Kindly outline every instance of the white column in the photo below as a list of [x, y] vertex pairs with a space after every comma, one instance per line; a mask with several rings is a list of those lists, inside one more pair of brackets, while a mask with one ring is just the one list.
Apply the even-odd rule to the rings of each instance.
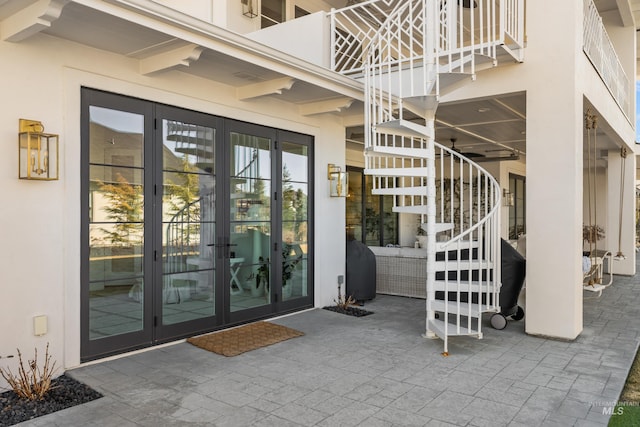
[[[608, 249], [615, 256], [620, 248], [626, 258], [613, 260], [613, 274], [635, 275], [635, 170], [636, 160], [633, 151], [628, 149], [626, 160], [621, 157], [620, 150], [609, 150], [608, 155], [608, 171], [607, 232]], [[620, 234], [620, 196], [622, 185], [624, 189], [622, 200], [622, 229]], [[623, 173], [623, 186], [621, 182], [621, 169]]]
[[527, 233], [526, 333], [568, 339], [575, 339], [582, 330], [582, 274], [581, 270], [583, 177], [583, 97], [576, 87], [577, 54], [581, 54], [582, 16], [582, 1], [539, 0], [527, 3], [528, 42], [531, 49], [527, 53], [527, 63], [535, 64], [539, 71], [529, 76], [530, 84], [527, 94], [527, 195], [526, 205]]

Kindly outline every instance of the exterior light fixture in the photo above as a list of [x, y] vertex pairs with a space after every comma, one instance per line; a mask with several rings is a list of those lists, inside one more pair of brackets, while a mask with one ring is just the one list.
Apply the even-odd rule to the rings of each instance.
[[30, 180], [58, 180], [59, 176], [59, 163], [58, 158], [59, 136], [56, 134], [50, 134], [44, 133], [44, 127], [41, 122], [33, 120], [19, 119], [19, 178]]
[[503, 205], [509, 207], [514, 206], [514, 194], [509, 191], [507, 188], [503, 189]]
[[242, 6], [242, 11], [243, 15], [248, 17], [250, 18], [254, 18], [258, 16], [257, 11], [257, 7], [256, 0], [241, 0]]
[[341, 167], [334, 164], [328, 164], [328, 177], [330, 188], [330, 197], [346, 197], [348, 184], [347, 181], [347, 173], [342, 171]]

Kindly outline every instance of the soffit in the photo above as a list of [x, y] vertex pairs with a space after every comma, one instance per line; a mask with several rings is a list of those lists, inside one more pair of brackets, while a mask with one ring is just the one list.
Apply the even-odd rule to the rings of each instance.
[[[522, 161], [526, 155], [527, 145], [537, 143], [526, 138], [526, 92], [513, 93], [439, 104], [436, 114], [436, 141], [444, 146], [451, 147], [478, 160], [489, 158], [508, 158], [513, 153], [519, 154]], [[607, 151], [619, 148], [610, 136], [615, 134], [605, 121], [599, 120], [597, 131], [597, 167], [606, 166]], [[347, 128], [347, 137], [350, 149], [363, 149], [364, 133], [363, 126]], [[585, 131], [583, 150], [584, 167], [588, 162], [588, 145]], [[584, 112], [589, 108], [597, 115], [597, 111], [585, 101]]]
[[446, 103], [439, 105], [436, 117], [436, 137], [439, 142], [448, 146], [452, 145], [451, 140], [455, 139], [455, 146], [463, 153], [472, 153], [488, 157], [499, 155], [508, 154], [512, 151], [526, 153], [526, 95], [522, 93], [517, 93], [469, 100], [462, 102]]
[[[514, 153], [526, 154], [526, 96], [524, 92], [439, 104], [436, 114], [436, 142], [451, 148], [455, 139], [455, 148], [463, 154], [470, 154], [489, 158], [504, 157]], [[350, 147], [354, 148], [364, 141], [364, 128], [360, 126], [347, 129], [347, 137], [351, 143]]]
[[[167, 24], [154, 26], [147, 15], [136, 19], [124, 19], [112, 11], [118, 4], [109, 3], [106, 7], [112, 8], [109, 13], [97, 9], [101, 5], [90, 7], [72, 1], [65, 4], [59, 17], [52, 20], [48, 28], [43, 29], [42, 33], [105, 51], [140, 60], [141, 64], [150, 58], [152, 63], [148, 68], [150, 74], [171, 69], [201, 77], [237, 88], [247, 87], [261, 83], [291, 79], [292, 85], [286, 84], [271, 91], [258, 87], [255, 92], [261, 96], [273, 96], [285, 102], [308, 105], [334, 99], [341, 100], [350, 97], [352, 103], [344, 102], [343, 108], [329, 108], [326, 112], [349, 114], [349, 107], [355, 109], [363, 104], [355, 99], [361, 97], [361, 84], [330, 72], [323, 68], [293, 58], [241, 36], [199, 21], [198, 27], [209, 27], [211, 34], [224, 33], [237, 42], [225, 44], [214, 36], [201, 46], [185, 38], [177, 37], [164, 30]], [[34, 2], [29, 0], [0, 0], [0, 22]], [[194, 19], [176, 12], [176, 21]], [[194, 38], [202, 39], [204, 32], [196, 30]], [[163, 67], [173, 55], [175, 64]], [[131, 10], [122, 9], [123, 15], [132, 16]], [[177, 24], [183, 34], [188, 25], [181, 26]], [[183, 52], [188, 52], [185, 58], [176, 57]], [[311, 109], [322, 114], [322, 107]], [[251, 99], [251, 94], [245, 95], [245, 99]], [[61, 0], [53, 0], [48, 4], [53, 4]], [[242, 50], [244, 42], [249, 47]]]

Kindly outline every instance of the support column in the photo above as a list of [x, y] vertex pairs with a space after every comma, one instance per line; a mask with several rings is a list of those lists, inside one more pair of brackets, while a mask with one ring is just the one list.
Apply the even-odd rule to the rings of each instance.
[[[613, 261], [613, 274], [635, 275], [635, 261], [636, 257], [635, 246], [635, 169], [636, 161], [634, 151], [627, 149], [626, 161], [621, 157], [620, 150], [609, 150], [608, 155], [608, 173], [607, 227], [606, 232], [608, 245], [607, 249], [611, 251], [614, 258], [619, 250], [624, 254], [625, 259], [618, 258]], [[620, 209], [622, 209], [622, 228], [620, 234]], [[624, 187], [621, 207], [620, 201], [621, 187]], [[624, 183], [621, 183], [621, 171], [623, 171], [622, 178]]]
[[531, 54], [527, 54], [527, 63], [533, 64], [537, 71], [529, 76], [530, 88], [527, 92], [527, 192], [526, 196], [527, 240], [526, 333], [574, 340], [583, 329], [582, 313], [583, 306], [581, 259], [582, 250], [583, 168], [583, 95], [576, 87], [577, 53], [581, 54], [581, 37], [567, 37], [566, 34], [582, 34], [582, 1], [559, 2], [552, 0], [538, 0], [527, 4], [529, 45]]

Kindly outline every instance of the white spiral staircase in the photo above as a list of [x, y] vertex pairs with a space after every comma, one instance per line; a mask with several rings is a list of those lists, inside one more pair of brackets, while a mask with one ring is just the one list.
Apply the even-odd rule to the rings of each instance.
[[427, 236], [426, 337], [444, 340], [444, 355], [448, 354], [448, 337], [462, 335], [482, 337], [482, 317], [484, 313], [499, 311], [500, 268], [500, 188], [495, 179], [484, 169], [459, 153], [435, 142], [435, 116], [440, 94], [474, 80], [476, 69], [496, 66], [499, 53], [508, 53], [521, 61], [523, 0], [370, 0], [331, 13], [334, 54], [332, 62], [335, 70], [365, 81], [365, 173], [374, 176], [373, 194], [394, 195], [394, 212], [418, 214]]

